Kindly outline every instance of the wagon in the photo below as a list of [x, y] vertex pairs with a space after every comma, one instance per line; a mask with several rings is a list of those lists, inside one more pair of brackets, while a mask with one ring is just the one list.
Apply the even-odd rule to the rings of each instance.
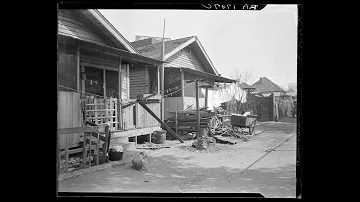
[[256, 124], [257, 115], [251, 115], [243, 116], [240, 114], [232, 114], [231, 117], [231, 124], [233, 129], [237, 128], [235, 127], [243, 129], [244, 128], [248, 128], [249, 130], [249, 135], [253, 135], [254, 133], [255, 128]]

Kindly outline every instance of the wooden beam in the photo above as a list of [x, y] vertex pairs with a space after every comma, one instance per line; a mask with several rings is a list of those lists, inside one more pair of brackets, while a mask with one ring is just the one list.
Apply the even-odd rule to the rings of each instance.
[[83, 156], [82, 160], [83, 158], [82, 164], [82, 168], [85, 168], [85, 164], [86, 154], [86, 148], [85, 150], [86, 146], [86, 139], [87, 133], [84, 133], [83, 136], [84, 141], [83, 142], [83, 147], [82, 148], [83, 152]]
[[139, 102], [139, 100], [142, 101], [146, 100], [148, 98], [152, 97], [156, 95], [155, 93], [152, 94], [147, 96], [142, 98], [143, 99], [141, 99], [134, 101], [130, 102], [126, 104], [121, 107], [123, 109], [128, 107]]
[[[81, 91], [84, 92], [85, 92], [85, 79], [87, 79], [82, 77], [81, 83], [82, 83], [81, 87]], [[81, 72], [84, 76], [85, 74], [85, 66], [81, 66]]]
[[181, 79], [181, 86], [182, 90], [181, 91], [181, 95], [182, 105], [181, 110], [184, 110], [185, 109], [184, 100], [184, 96], [185, 98], [184, 93], [185, 92], [184, 89], [185, 85], [184, 78], [184, 72], [180, 67]]
[[81, 45], [77, 44], [77, 90], [79, 93], [80, 89], [80, 46]]
[[164, 95], [165, 92], [164, 87], [164, 71], [165, 67], [163, 63], [161, 69], [161, 70], [160, 74], [161, 72], [161, 93], [162, 97], [161, 101], [162, 99], [161, 104], [161, 120], [164, 121], [164, 97], [165, 93]]
[[183, 140], [173, 131], [160, 119], [143, 103], [140, 100], [139, 104], [154, 117], [161, 125], [161, 126], [173, 136], [177, 139], [182, 143], [183, 143]]
[[[160, 126], [154, 126], [152, 127], [140, 128], [127, 130], [125, 131], [113, 131], [112, 133], [112, 137], [113, 139], [116, 138], [131, 137], [143, 135], [152, 133], [153, 131], [161, 129]], [[112, 142], [114, 142], [113, 140]]]
[[208, 88], [205, 88], [205, 108], [209, 107], [208, 106]]
[[106, 96], [106, 71], [107, 70], [103, 69], [103, 94], [105, 98]]
[[129, 65], [130, 67], [130, 63], [127, 67], [127, 72], [126, 76], [127, 74], [126, 80], [127, 78], [127, 99], [130, 99], [130, 83], [129, 68], [130, 68]]
[[196, 136], [197, 138], [200, 137], [200, 112], [199, 107], [200, 109], [199, 102], [199, 80], [196, 80], [195, 85], [196, 83], [196, 103], [197, 119], [197, 134]]
[[175, 133], [178, 134], [178, 116], [176, 115], [178, 115], [176, 110], [175, 112]]
[[160, 76], [160, 72], [161, 66], [157, 65], [157, 91], [158, 95], [162, 94], [160, 92], [160, 80], [161, 82]]
[[119, 96], [118, 103], [118, 120], [119, 124], [118, 128], [121, 129], [123, 128], [122, 121], [122, 112], [121, 108], [122, 96], [122, 80], [121, 65], [122, 61], [121, 63], [122, 58], [120, 57], [119, 58], [118, 76], [118, 92]]

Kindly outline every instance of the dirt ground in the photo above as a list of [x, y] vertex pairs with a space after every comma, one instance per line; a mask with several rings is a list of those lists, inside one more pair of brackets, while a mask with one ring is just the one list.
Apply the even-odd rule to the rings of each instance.
[[[127, 151], [124, 156], [122, 165], [59, 182], [59, 192], [164, 192], [197, 193], [201, 192], [252, 193], [260, 192], [266, 197], [285, 197], [296, 198], [296, 124], [283, 122], [264, 122], [257, 126], [256, 130], [264, 130], [264, 132], [254, 136], [247, 142], [241, 141], [234, 145], [216, 144], [215, 151], [199, 152], [190, 149], [193, 139], [181, 144], [178, 140], [166, 141], [172, 148], [165, 148], [153, 151], [142, 149]], [[132, 157], [143, 150], [149, 155], [147, 159], [149, 170], [145, 172], [134, 170], [131, 163]], [[266, 150], [276, 149], [270, 152]]]

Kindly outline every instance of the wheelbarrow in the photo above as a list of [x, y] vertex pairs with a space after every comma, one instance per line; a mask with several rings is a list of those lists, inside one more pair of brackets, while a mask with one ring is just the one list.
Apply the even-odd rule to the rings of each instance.
[[256, 124], [257, 115], [251, 115], [243, 116], [240, 114], [232, 114], [231, 117], [231, 124], [233, 129], [238, 128], [245, 129], [243, 128], [248, 128], [249, 130], [249, 135], [253, 135], [254, 133], [255, 128]]

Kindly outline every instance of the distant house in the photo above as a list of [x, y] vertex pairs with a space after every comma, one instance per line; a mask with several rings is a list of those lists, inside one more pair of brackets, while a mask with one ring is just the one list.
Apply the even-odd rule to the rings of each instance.
[[[222, 77], [218, 73], [206, 52], [200, 42], [197, 36], [188, 37], [172, 40], [168, 40], [164, 42], [165, 46], [164, 55], [165, 64], [164, 77], [164, 86], [166, 98], [164, 98], [164, 104], [165, 108], [164, 115], [165, 120], [166, 119], [172, 116], [168, 113], [172, 110], [176, 110], [195, 109], [196, 105], [196, 100], [195, 87], [194, 83], [190, 84], [185, 82], [197, 79], [206, 79], [199, 85], [205, 85], [213, 88], [218, 83], [231, 83], [235, 82], [234, 80]], [[131, 45], [143, 56], [158, 60], [161, 59], [161, 48], [162, 44], [160, 41], [153, 38], [149, 38], [132, 42]], [[200, 93], [200, 99], [199, 103], [200, 107], [208, 106], [207, 91], [208, 87], [203, 93]]]
[[269, 96], [273, 92], [275, 97], [280, 96], [280, 94], [287, 93], [284, 89], [267, 78], [265, 77], [261, 77], [258, 81], [253, 84], [252, 87], [255, 87], [255, 90], [252, 92], [253, 94], [258, 93], [262, 94], [264, 96]]
[[297, 95], [297, 92], [294, 90], [290, 88], [287, 92], [288, 95], [295, 96]]

